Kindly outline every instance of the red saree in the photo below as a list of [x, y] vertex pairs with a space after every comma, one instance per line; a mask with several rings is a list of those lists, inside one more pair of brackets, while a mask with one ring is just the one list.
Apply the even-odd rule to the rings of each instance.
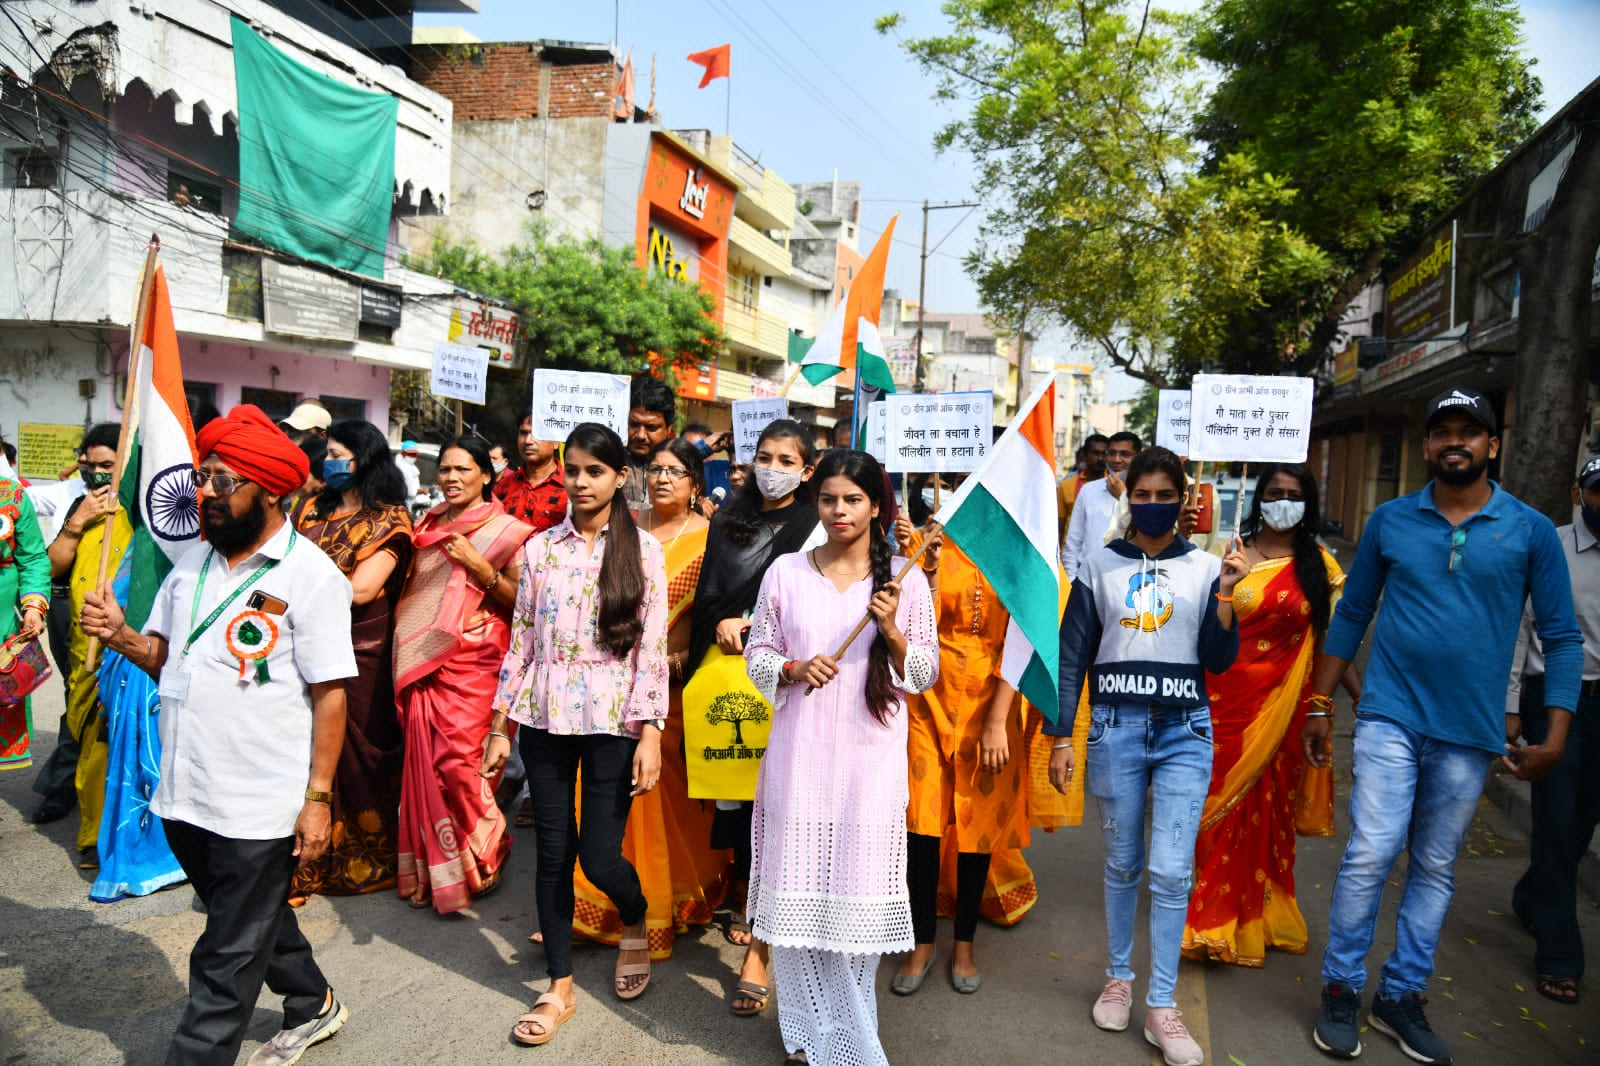
[[492, 716], [492, 700], [510, 636], [508, 614], [485, 602], [484, 591], [437, 546], [452, 534], [462, 534], [498, 570], [509, 564], [533, 530], [506, 515], [497, 501], [472, 507], [452, 523], [443, 504], [427, 514], [416, 527], [414, 568], [396, 608], [394, 672], [398, 714], [405, 745], [400, 799], [397, 890], [402, 897], [430, 897], [440, 915], [461, 909], [497, 875], [510, 847], [505, 818], [494, 802], [494, 783], [478, 776], [482, 747]]
[[[1212, 779], [1196, 844], [1196, 881], [1183, 942], [1184, 956], [1254, 967], [1263, 966], [1267, 947], [1303, 955], [1308, 941], [1307, 927], [1296, 900], [1294, 869], [1297, 826], [1304, 835], [1332, 835], [1331, 769], [1313, 770], [1303, 759], [1300, 738], [1317, 645], [1309, 617], [1310, 608], [1296, 579], [1292, 558], [1259, 563], [1234, 591], [1234, 605], [1240, 625], [1240, 654], [1234, 666], [1223, 675], [1207, 675], [1215, 745]], [[1344, 578], [1336, 563], [1324, 553], [1331, 587], [1338, 589]]]

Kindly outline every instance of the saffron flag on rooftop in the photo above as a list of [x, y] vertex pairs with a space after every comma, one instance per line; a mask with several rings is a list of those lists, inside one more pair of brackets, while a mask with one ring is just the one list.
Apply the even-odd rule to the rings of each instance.
[[801, 364], [801, 372], [811, 385], [818, 385], [848, 368], [855, 368], [859, 382], [881, 393], [894, 393], [893, 377], [877, 327], [880, 315], [887, 258], [898, 215], [892, 217], [842, 299], [836, 305]]
[[1047, 379], [1034, 391], [980, 466], [934, 517], [990, 583], [1010, 618], [1001, 665], [1001, 676], [1053, 722], [1058, 715], [1060, 571], [1056, 561], [1055, 394], [1053, 379]]
[[198, 539], [200, 528], [197, 491], [191, 478], [195, 465], [195, 438], [186, 398], [171, 305], [163, 269], [156, 260], [139, 317], [140, 335], [132, 339], [135, 406], [126, 416], [123, 433], [132, 437], [119, 490], [120, 502], [133, 520], [134, 532], [129, 551], [130, 587], [126, 612], [128, 623], [137, 629], [144, 624], [163, 579], [181, 553]]
[[725, 44], [713, 48], [691, 54], [686, 58], [691, 62], [704, 67], [703, 76], [697, 87], [703, 89], [715, 79], [731, 77], [731, 44]]

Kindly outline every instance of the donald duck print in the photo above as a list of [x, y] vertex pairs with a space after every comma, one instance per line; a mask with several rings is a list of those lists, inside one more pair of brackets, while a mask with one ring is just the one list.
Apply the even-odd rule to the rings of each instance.
[[1174, 595], [1165, 569], [1157, 567], [1141, 570], [1131, 575], [1124, 605], [1132, 611], [1131, 617], [1123, 617], [1119, 623], [1125, 628], [1147, 633], [1155, 633], [1172, 617], [1174, 609]]

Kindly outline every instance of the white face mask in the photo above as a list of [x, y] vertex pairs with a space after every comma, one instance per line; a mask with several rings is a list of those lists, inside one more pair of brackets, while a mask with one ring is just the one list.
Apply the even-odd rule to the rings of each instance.
[[496, 474], [502, 473], [506, 469], [508, 464], [505, 462], [492, 462], [492, 468]]
[[1277, 532], [1285, 532], [1293, 529], [1301, 523], [1305, 515], [1306, 503], [1302, 500], [1282, 499], [1262, 502], [1261, 509], [1263, 521], [1268, 527]]
[[780, 500], [794, 493], [802, 482], [802, 473], [795, 471], [787, 471], [765, 466], [754, 466], [753, 473], [758, 490], [767, 501]]
[[920, 490], [922, 505], [931, 512], [935, 510], [937, 506], [935, 492], [931, 487], [924, 487]]

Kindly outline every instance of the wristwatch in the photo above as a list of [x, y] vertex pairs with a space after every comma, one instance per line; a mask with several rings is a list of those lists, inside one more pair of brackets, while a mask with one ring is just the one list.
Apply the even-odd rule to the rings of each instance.
[[657, 718], [659, 719], [646, 720], [646, 724], [654, 727], [659, 731], [664, 733], [666, 726], [666, 722], [665, 718]]
[[314, 790], [308, 788], [304, 794], [305, 801], [312, 802], [331, 803], [333, 796], [331, 792]]

